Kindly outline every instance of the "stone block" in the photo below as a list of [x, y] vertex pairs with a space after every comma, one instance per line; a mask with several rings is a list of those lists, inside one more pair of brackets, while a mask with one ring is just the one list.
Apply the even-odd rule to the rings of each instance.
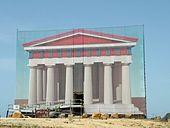
[[125, 118], [131, 118], [132, 116], [132, 114], [128, 113], [126, 115], [125, 113]]
[[20, 112], [15, 112], [12, 114], [12, 118], [23, 118], [24, 117], [22, 113]]
[[101, 116], [102, 114], [98, 112], [94, 112], [92, 115], [92, 119], [101, 119]]
[[111, 119], [112, 118], [118, 119], [119, 118], [119, 114], [117, 113], [115, 113], [111, 115]]
[[82, 118], [87, 118], [88, 117], [87, 113], [83, 113]]
[[101, 119], [108, 119], [109, 117], [109, 115], [104, 113], [101, 114]]

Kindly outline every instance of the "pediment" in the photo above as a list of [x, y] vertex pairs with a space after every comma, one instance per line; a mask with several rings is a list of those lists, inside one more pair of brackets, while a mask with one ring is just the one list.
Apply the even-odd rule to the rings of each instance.
[[105, 39], [101, 38], [88, 36], [82, 35], [74, 35], [76, 36], [69, 37], [62, 39], [54, 41], [49, 42], [47, 43], [36, 45], [37, 46], [55, 46], [70, 45], [82, 45], [97, 44], [103, 44], [118, 43], [122, 43], [119, 41], [117, 41]]
[[64, 32], [66, 33], [59, 34], [52, 36], [46, 37], [48, 38], [44, 38], [37, 40], [33, 41], [23, 44], [24, 47], [33, 47], [50, 46], [54, 46], [77, 45], [81, 45], [98, 44], [108, 44], [125, 43], [130, 43], [137, 42], [138, 39], [136, 38], [124, 36], [110, 34], [99, 32], [88, 30], [81, 29], [77, 29], [73, 31]]

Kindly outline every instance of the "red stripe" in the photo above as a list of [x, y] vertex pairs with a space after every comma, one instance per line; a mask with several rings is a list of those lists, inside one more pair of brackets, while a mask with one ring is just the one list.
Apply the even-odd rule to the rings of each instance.
[[103, 49], [102, 48], [101, 53], [100, 55], [105, 56], [106, 55], [106, 51], [107, 50]]
[[86, 51], [84, 50], [81, 51], [81, 55], [82, 57], [86, 56]]
[[59, 57], [57, 55], [57, 51], [53, 51], [53, 58]]
[[37, 52], [33, 52], [33, 58], [39, 58], [39, 53]]
[[127, 55], [127, 48], [123, 48], [125, 49], [121, 49], [120, 54], [121, 55]]
[[72, 52], [72, 56], [75, 57], [77, 56], [77, 54], [76, 50], [73, 50]]
[[115, 50], [113, 49], [111, 49], [110, 52], [111, 55], [115, 55]]
[[62, 57], [66, 57], [67, 55], [67, 53], [64, 49], [62, 52]]
[[43, 53], [43, 58], [48, 58], [48, 53], [49, 52], [45, 51]]
[[96, 56], [96, 50], [94, 48], [91, 52], [91, 54], [92, 56]]

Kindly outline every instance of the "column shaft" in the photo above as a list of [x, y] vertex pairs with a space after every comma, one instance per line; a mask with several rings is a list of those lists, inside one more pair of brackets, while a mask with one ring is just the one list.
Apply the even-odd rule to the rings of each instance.
[[116, 96], [116, 100], [118, 101], [121, 101], [122, 99], [122, 66], [120, 62], [118, 62], [119, 63], [116, 63], [115, 70], [115, 74], [116, 80], [115, 87], [116, 91], [115, 89]]
[[70, 104], [70, 101], [73, 100], [73, 65], [66, 65], [66, 78], [65, 93], [65, 104]]
[[129, 70], [129, 64], [122, 64], [122, 104], [131, 104], [131, 96], [130, 81], [130, 70], [129, 72], [130, 68]]
[[92, 88], [92, 71], [91, 67], [92, 69], [91, 65], [84, 65], [84, 104], [92, 104], [93, 103]]
[[43, 74], [42, 67], [38, 67], [37, 70], [37, 103], [41, 103], [43, 100]]
[[59, 70], [58, 66], [55, 66], [55, 101], [58, 101], [59, 99], [58, 90], [59, 92], [58, 88], [59, 89], [58, 85], [59, 87]]
[[47, 90], [46, 99], [46, 103], [54, 103], [55, 99], [54, 86], [55, 88], [54, 75], [54, 66], [48, 66], [47, 71]]
[[43, 69], [43, 100], [47, 99], [46, 98], [46, 94], [47, 80], [47, 71], [46, 67], [44, 68]]
[[99, 99], [100, 103], [103, 103], [104, 101], [104, 71], [103, 64], [101, 63], [99, 63]]
[[37, 104], [37, 80], [36, 67], [30, 67], [30, 71], [29, 86], [29, 93], [28, 104], [30, 105]]
[[104, 104], [112, 104], [113, 102], [113, 96], [112, 81], [112, 68], [111, 64], [104, 64]]

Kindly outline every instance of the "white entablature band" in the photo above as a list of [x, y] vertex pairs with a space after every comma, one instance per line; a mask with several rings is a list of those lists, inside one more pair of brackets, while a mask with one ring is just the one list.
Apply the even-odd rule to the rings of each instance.
[[77, 63], [90, 64], [102, 62], [100, 63], [113, 63], [117, 62], [126, 63], [132, 63], [132, 56], [128, 55], [124, 56], [110, 56], [94, 57], [81, 57], [65, 58], [52, 58], [36, 59], [29, 59], [29, 63], [28, 66], [33, 66], [42, 65], [53, 66], [57, 64], [71, 65], [75, 65], [73, 64]]

